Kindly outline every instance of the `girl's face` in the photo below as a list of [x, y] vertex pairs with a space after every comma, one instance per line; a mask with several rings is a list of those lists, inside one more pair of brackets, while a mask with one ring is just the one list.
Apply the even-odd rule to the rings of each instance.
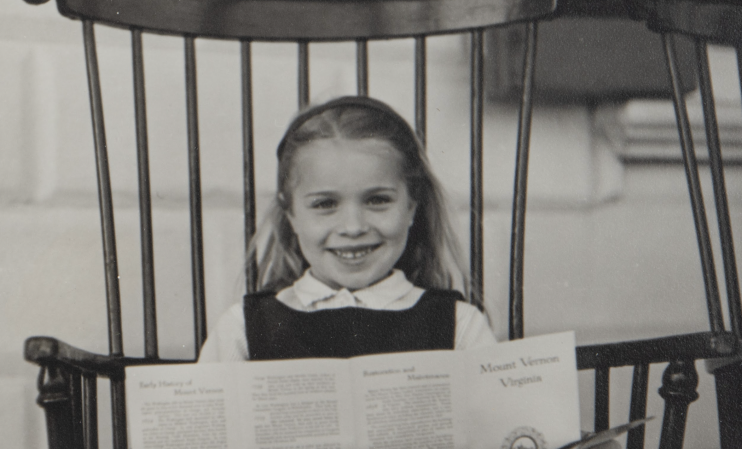
[[296, 151], [290, 174], [293, 188], [288, 216], [312, 275], [334, 289], [345, 288], [354, 290], [366, 287], [387, 276], [404, 251], [417, 205], [410, 196], [401, 172], [402, 155], [385, 140], [368, 138], [356, 140], [338, 139], [324, 139], [311, 142]]

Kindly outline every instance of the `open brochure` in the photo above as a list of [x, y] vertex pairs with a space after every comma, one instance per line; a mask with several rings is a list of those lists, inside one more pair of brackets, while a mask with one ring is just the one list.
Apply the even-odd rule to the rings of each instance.
[[176, 448], [346, 449], [471, 448], [556, 448], [580, 438], [574, 333], [566, 332], [501, 343], [491, 348], [468, 351], [423, 351], [365, 356], [348, 359], [312, 359], [130, 367], [126, 369], [127, 413], [131, 447], [135, 449]]

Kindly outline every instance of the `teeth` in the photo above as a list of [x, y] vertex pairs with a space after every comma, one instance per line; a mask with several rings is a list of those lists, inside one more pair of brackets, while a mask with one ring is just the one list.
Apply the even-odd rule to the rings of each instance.
[[371, 253], [375, 248], [373, 247], [368, 247], [361, 250], [354, 251], [334, 250], [332, 252], [341, 258], [348, 260], [352, 260], [360, 258], [365, 256]]

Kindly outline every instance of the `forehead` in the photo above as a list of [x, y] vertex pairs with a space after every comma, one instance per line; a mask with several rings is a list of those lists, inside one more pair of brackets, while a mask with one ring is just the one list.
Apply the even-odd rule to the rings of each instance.
[[401, 153], [387, 141], [375, 138], [357, 139], [333, 138], [313, 141], [299, 148], [295, 155], [291, 171], [293, 188], [335, 190], [341, 188], [367, 188], [389, 186], [394, 186], [403, 181]]

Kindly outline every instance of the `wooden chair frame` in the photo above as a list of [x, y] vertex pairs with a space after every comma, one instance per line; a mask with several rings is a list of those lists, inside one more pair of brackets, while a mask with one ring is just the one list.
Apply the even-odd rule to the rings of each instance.
[[[533, 82], [538, 21], [565, 14], [622, 14], [646, 22], [652, 30], [662, 33], [667, 57], [706, 290], [711, 331], [646, 340], [578, 347], [578, 369], [595, 371], [595, 431], [609, 428], [609, 380], [611, 367], [634, 366], [629, 420], [645, 418], [649, 364], [669, 362], [659, 394], [666, 400], [660, 448], [682, 448], [688, 405], [698, 397], [695, 360], [739, 355], [742, 320], [735, 258], [706, 53], [706, 41], [721, 42], [741, 48], [742, 38], [738, 27], [717, 25], [725, 13], [740, 19], [742, 8], [732, 2], [687, 0], [631, 0], [611, 2], [612, 7], [601, 10], [586, 1], [524, 0], [420, 0], [396, 1], [248, 0], [229, 2], [213, 0], [110, 0], [105, 2], [86, 0], [56, 0], [61, 14], [82, 21], [97, 165], [109, 325], [109, 355], [94, 355], [50, 337], [33, 337], [26, 340], [25, 359], [40, 365], [38, 403], [45, 409], [50, 448], [97, 447], [96, 379], [103, 376], [111, 380], [114, 449], [126, 449], [124, 368], [132, 365], [187, 362], [159, 359], [155, 310], [152, 228], [142, 45], [142, 32], [180, 35], [184, 37], [188, 133], [192, 263], [196, 353], [206, 338], [198, 116], [194, 38], [204, 36], [235, 39], [241, 41], [243, 118], [245, 242], [255, 233], [255, 199], [252, 118], [251, 41], [296, 41], [299, 49], [298, 74], [300, 108], [309, 102], [309, 41], [348, 40], [357, 42], [357, 94], [368, 95], [367, 40], [397, 37], [415, 37], [415, 129], [424, 142], [426, 133], [426, 35], [461, 32], [471, 35], [471, 275], [473, 292], [483, 293], [483, 185], [482, 164], [483, 74], [483, 31], [489, 27], [525, 22], [527, 35], [518, 130], [512, 219], [509, 339], [523, 338], [523, 264], [527, 182]], [[144, 358], [125, 357], [123, 350], [113, 209], [93, 23], [101, 23], [131, 29], [132, 40], [140, 202], [145, 348]], [[732, 327], [728, 332], [724, 326], [696, 160], [675, 61], [672, 39], [665, 33], [683, 33], [696, 37], [701, 87]], [[715, 370], [722, 448], [732, 448], [742, 439], [742, 369], [738, 361]], [[644, 447], [642, 426], [629, 432], [628, 448]], [[247, 292], [256, 290], [255, 261], [247, 264]], [[43, 3], [48, 0], [26, 0], [30, 3]]]

